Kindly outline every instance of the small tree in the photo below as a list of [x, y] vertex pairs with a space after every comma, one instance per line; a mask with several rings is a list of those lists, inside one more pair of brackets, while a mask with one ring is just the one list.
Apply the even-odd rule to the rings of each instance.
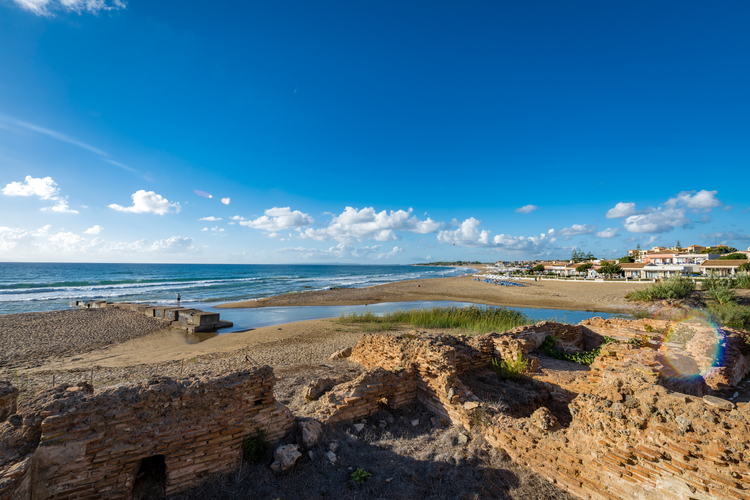
[[738, 271], [750, 272], [750, 262], [749, 262], [742, 264], [738, 267]]
[[679, 250], [683, 248], [682, 247], [679, 239], [678, 238], [676, 245], [676, 247], [675, 248]]
[[619, 260], [620, 263], [634, 263], [635, 261], [636, 260], [632, 257], [628, 256], [623, 256], [625, 257], [621, 257]]
[[603, 264], [599, 271], [600, 274], [608, 275], [619, 275], [623, 273], [622, 269], [619, 265], [615, 263], [611, 263], [607, 262], [607, 263]]
[[542, 272], [545, 270], [543, 264], [538, 264], [530, 269], [531, 272]]
[[589, 262], [583, 264], [576, 267], [576, 272], [581, 273], [585, 273], [594, 266], [593, 265], [593, 264]]

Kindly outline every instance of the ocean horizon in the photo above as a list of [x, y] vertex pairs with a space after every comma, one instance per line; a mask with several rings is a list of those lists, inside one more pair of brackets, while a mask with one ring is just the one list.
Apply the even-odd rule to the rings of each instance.
[[110, 263], [40, 263], [0, 262], [0, 314], [48, 311], [68, 308], [71, 300], [100, 300], [172, 304], [179, 292], [183, 303], [189, 303], [194, 307], [210, 307], [221, 303], [247, 300], [296, 292], [322, 290], [345, 287], [360, 288], [412, 279], [424, 279], [457, 276], [474, 271], [470, 268], [403, 265], [324, 264], [134, 264]]

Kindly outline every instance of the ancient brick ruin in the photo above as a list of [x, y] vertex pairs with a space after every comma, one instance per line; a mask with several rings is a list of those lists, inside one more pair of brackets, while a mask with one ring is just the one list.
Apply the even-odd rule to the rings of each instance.
[[[313, 417], [324, 424], [358, 420], [385, 407], [396, 408], [417, 400], [437, 415], [467, 429], [580, 499], [693, 499], [750, 498], [750, 446], [750, 404], [735, 403], [711, 395], [734, 386], [746, 375], [750, 361], [742, 331], [718, 330], [705, 323], [593, 318], [575, 326], [548, 322], [475, 337], [414, 333], [406, 335], [369, 334], [363, 336], [349, 358], [369, 369], [357, 378], [331, 387], [310, 404]], [[166, 491], [170, 494], [200, 483], [207, 474], [232, 471], [239, 463], [242, 439], [262, 427], [274, 441], [292, 429], [295, 417], [273, 397], [273, 370], [264, 366], [203, 378], [158, 378], [142, 383], [104, 388], [94, 392], [84, 383], [72, 387], [60, 386], [15, 405], [17, 391], [8, 384], [0, 387], [0, 499], [132, 497], [146, 469], [160, 471]], [[557, 339], [557, 347], [572, 352], [602, 348], [591, 368], [550, 358], [537, 351], [549, 334]], [[499, 379], [490, 368], [491, 359], [513, 360], [520, 354], [530, 361], [531, 372], [522, 382]], [[603, 345], [606, 336], [618, 341]]]
[[262, 428], [272, 442], [292, 429], [294, 417], [285, 406], [276, 401], [273, 392], [274, 376], [270, 366], [241, 370], [204, 378], [189, 377], [178, 381], [160, 376], [143, 383], [104, 388], [95, 392], [85, 382], [75, 386], [62, 385], [21, 402], [16, 412], [0, 424], [0, 499], [73, 499], [96, 498], [129, 499], [138, 488], [137, 478], [149, 472], [146, 467], [161, 468], [164, 474], [162, 487], [170, 494], [201, 483], [206, 475], [233, 470], [239, 463], [243, 438]]
[[[703, 394], [737, 384], [748, 371], [748, 356], [743, 353], [744, 340], [739, 333], [726, 328], [720, 334], [725, 350], [715, 366], [707, 366], [706, 347], [717, 333], [710, 325], [594, 318], [575, 326], [547, 323], [472, 338], [370, 335], [363, 337], [351, 357], [368, 367], [413, 373], [417, 380], [415, 397], [435, 412], [482, 435], [495, 447], [506, 451], [517, 463], [524, 464], [580, 499], [684, 499], [750, 498], [750, 446], [750, 406]], [[466, 382], [474, 369], [488, 366], [492, 356], [509, 360], [521, 352], [530, 358], [548, 335], [555, 335], [569, 351], [590, 349], [602, 343], [604, 335], [623, 342], [638, 338], [638, 342], [606, 344], [590, 370], [574, 378], [552, 377], [544, 373], [532, 374], [541, 400], [549, 403], [524, 416], [500, 411], [478, 397]], [[683, 376], [667, 361], [671, 349], [675, 357], [693, 353], [694, 362], [706, 375]], [[666, 336], [680, 328], [690, 328], [676, 347]], [[531, 364], [543, 369], [549, 358]], [[335, 405], [337, 411], [347, 407]]]

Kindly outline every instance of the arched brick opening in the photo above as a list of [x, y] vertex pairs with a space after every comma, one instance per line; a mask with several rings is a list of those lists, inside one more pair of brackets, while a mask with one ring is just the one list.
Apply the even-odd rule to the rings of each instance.
[[143, 458], [140, 462], [133, 485], [133, 500], [141, 500], [162, 499], [166, 498], [166, 483], [167, 477], [166, 464], [164, 455], [156, 455]]

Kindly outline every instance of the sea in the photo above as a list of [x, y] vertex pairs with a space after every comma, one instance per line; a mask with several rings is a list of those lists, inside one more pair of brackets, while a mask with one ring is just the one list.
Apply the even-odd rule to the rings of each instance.
[[[475, 272], [472, 268], [398, 265], [272, 265], [168, 264], [0, 263], [0, 314], [7, 314], [68, 309], [72, 300], [106, 300], [112, 302], [132, 302], [159, 305], [176, 305], [177, 294], [181, 295], [181, 306], [220, 313], [222, 319], [233, 322], [235, 326], [218, 332], [223, 333], [312, 319], [335, 317], [354, 312], [371, 311], [377, 315], [401, 309], [441, 306], [468, 306], [472, 303], [449, 301], [428, 301], [385, 303], [355, 306], [312, 306], [241, 309], [217, 309], [216, 304], [250, 300], [289, 293], [337, 288], [359, 288], [406, 280], [461, 276]], [[575, 323], [595, 315], [609, 317], [607, 313], [528, 308], [514, 308], [537, 320], [554, 320]]]
[[208, 307], [221, 303], [249, 300], [295, 292], [352, 287], [358, 288], [405, 280], [457, 276], [473, 272], [470, 268], [396, 265], [234, 265], [212, 264], [154, 264], [0, 263], [0, 314], [68, 309], [70, 300], [99, 300], [147, 303], [157, 305], [174, 304], [179, 292], [183, 304]]

